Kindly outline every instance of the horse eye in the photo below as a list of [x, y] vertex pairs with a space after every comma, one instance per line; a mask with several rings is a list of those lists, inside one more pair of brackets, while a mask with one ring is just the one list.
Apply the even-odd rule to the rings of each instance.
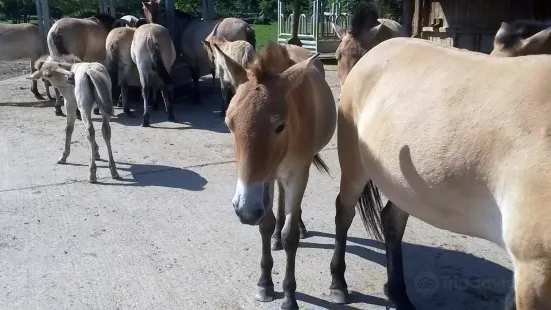
[[277, 127], [275, 131], [276, 134], [278, 134], [282, 132], [285, 128], [286, 124], [284, 123], [283, 123]]

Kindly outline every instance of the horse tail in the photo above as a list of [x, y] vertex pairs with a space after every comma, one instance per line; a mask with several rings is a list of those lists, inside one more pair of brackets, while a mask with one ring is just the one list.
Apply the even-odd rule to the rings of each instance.
[[108, 72], [109, 72], [109, 76], [111, 80], [112, 85], [114, 86], [118, 85], [118, 81], [119, 61], [119, 50], [118, 45], [112, 45], [111, 47], [110, 45], [110, 50], [107, 50], [105, 66]]
[[161, 53], [159, 43], [152, 38], [154, 37], [148, 36], [146, 42], [147, 40], [147, 45], [149, 53], [151, 58], [152, 64], [152, 69], [157, 72], [162, 81], [166, 84], [172, 84], [172, 77], [168, 71], [165, 67], [163, 62]]
[[86, 74], [91, 90], [94, 96], [94, 99], [98, 107], [102, 113], [102, 115], [108, 115], [113, 117], [114, 115], [113, 101], [112, 100], [111, 93], [109, 90], [109, 85], [106, 80], [104, 76], [99, 72], [91, 69], [87, 69]]
[[58, 57], [63, 55], [70, 54], [67, 50], [63, 43], [63, 38], [57, 29], [53, 29], [55, 30], [49, 32], [47, 36], [47, 43], [50, 55], [53, 56], [58, 56]]
[[371, 232], [377, 240], [382, 241], [383, 239], [382, 228], [382, 224], [381, 220], [379, 216], [384, 206], [382, 202], [380, 192], [370, 179], [364, 188], [364, 189], [359, 199], [358, 208], [362, 221], [366, 230]]
[[329, 169], [327, 165], [323, 160], [319, 154], [316, 154], [314, 157], [313, 162], [314, 166], [321, 172], [326, 172], [328, 175], [329, 173]]
[[247, 41], [252, 45], [254, 50], [256, 50], [256, 43], [255, 32], [252, 26], [248, 25], [247, 29], [245, 31], [246, 37], [246, 41]]

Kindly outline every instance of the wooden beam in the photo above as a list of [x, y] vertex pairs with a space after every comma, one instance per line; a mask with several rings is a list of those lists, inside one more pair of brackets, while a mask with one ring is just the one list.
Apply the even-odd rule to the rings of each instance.
[[51, 22], [49, 6], [48, 0], [41, 0], [42, 4], [42, 11], [43, 19], [44, 31], [45, 37], [46, 37], [52, 25]]
[[203, 20], [213, 20], [214, 18], [214, 1], [212, 0], [202, 0], [202, 14]]
[[109, 0], [109, 4], [110, 14], [112, 17], [116, 17], [116, 13], [115, 0]]
[[412, 0], [403, 0], [403, 26], [408, 36], [412, 36], [412, 22], [414, 11], [414, 6]]
[[42, 41], [43, 47], [46, 47], [46, 35], [44, 32], [44, 26], [42, 8], [42, 4], [40, 0], [35, 0], [38, 21], [39, 35]]
[[174, 6], [174, 1], [172, 0], [166, 0], [164, 1], [165, 5], [165, 16], [166, 20], [165, 21], [165, 25], [169, 31], [171, 35], [173, 42], [178, 42], [175, 27]]

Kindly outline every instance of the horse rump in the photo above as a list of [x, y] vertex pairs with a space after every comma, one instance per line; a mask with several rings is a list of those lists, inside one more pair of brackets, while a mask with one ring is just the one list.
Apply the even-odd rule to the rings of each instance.
[[111, 96], [107, 79], [98, 72], [94, 70], [88, 69], [86, 72], [86, 77], [88, 81], [90, 88], [97, 106], [103, 115], [108, 115], [114, 117], [114, 113], [113, 102]]
[[56, 30], [55, 30], [48, 33], [47, 40], [48, 46], [53, 57], [54, 56], [60, 56], [70, 54], [64, 45], [63, 40], [63, 38], [60, 33]]
[[167, 85], [171, 84], [173, 83], [172, 78], [170, 74], [165, 67], [163, 62], [159, 43], [155, 41], [152, 37], [147, 37], [147, 45], [149, 53], [151, 58], [153, 71], [156, 71], [162, 81]]

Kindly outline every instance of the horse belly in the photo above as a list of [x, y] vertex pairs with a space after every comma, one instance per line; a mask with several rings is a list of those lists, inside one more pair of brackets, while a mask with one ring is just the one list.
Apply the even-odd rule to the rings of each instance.
[[363, 166], [372, 180], [386, 197], [407, 213], [435, 227], [457, 233], [485, 239], [504, 247], [502, 233], [502, 216], [494, 197], [484, 182], [457, 159], [449, 160], [449, 156], [434, 145], [439, 143], [433, 139], [425, 139], [407, 130], [403, 130], [390, 124], [379, 117], [376, 121], [359, 122], [368, 125], [358, 129], [364, 143], [360, 150]]

